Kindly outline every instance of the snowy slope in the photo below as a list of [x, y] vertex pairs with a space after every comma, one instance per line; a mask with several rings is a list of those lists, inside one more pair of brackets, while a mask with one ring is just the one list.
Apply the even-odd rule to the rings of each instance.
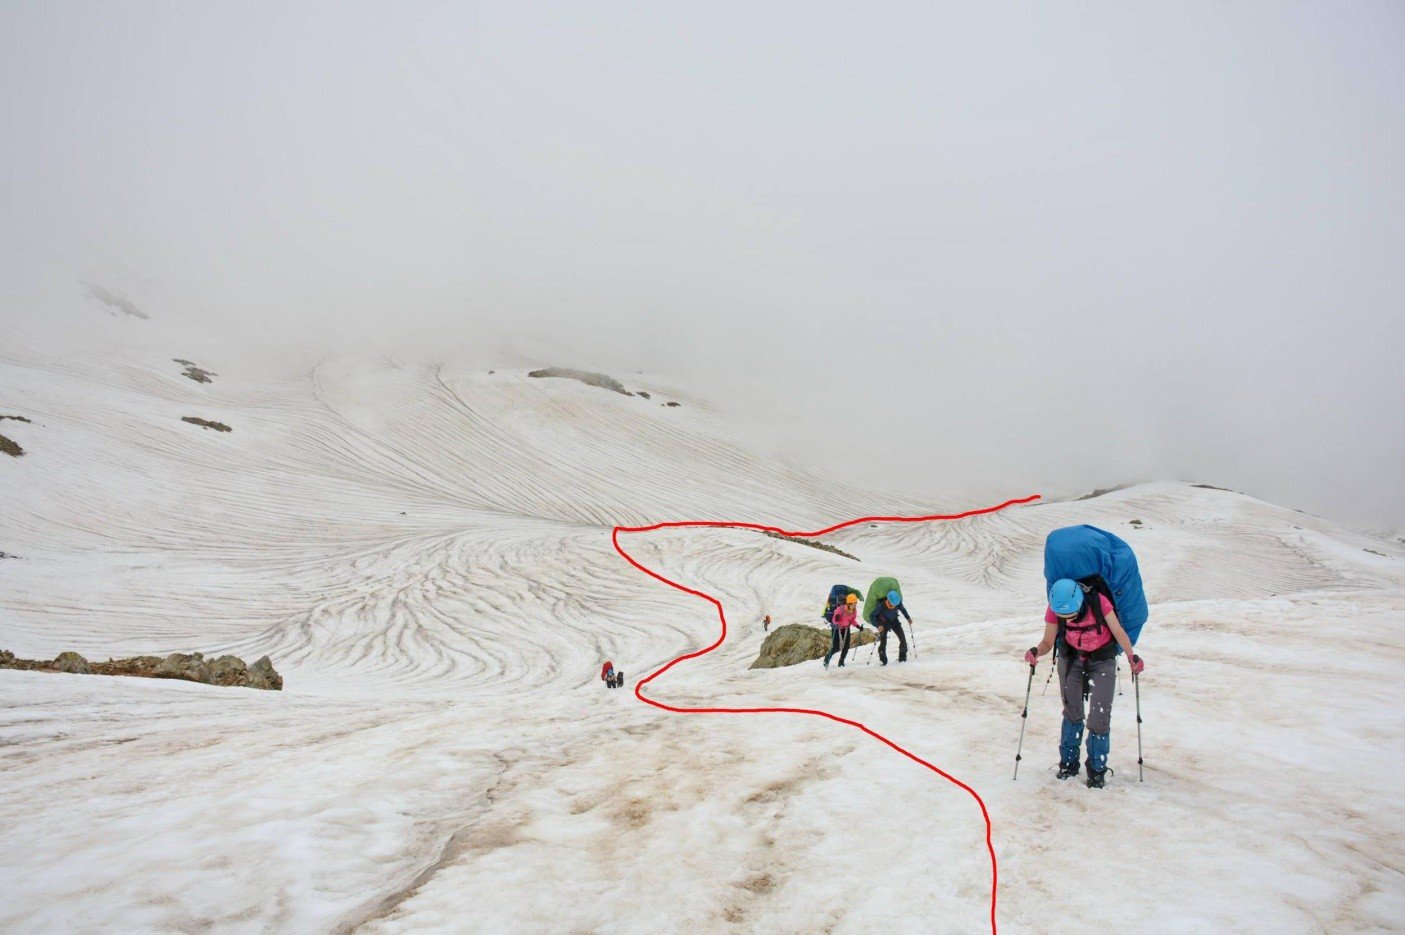
[[[0, 647], [40, 658], [71, 648], [96, 657], [182, 650], [272, 655], [288, 686], [279, 694], [140, 680], [0, 672], [0, 927], [6, 931], [105, 930], [351, 931], [987, 930], [989, 870], [978, 809], [967, 795], [850, 729], [791, 716], [674, 717], [599, 685], [599, 660], [609, 656], [633, 678], [716, 636], [711, 608], [640, 576], [610, 549], [610, 527], [675, 519], [751, 520], [808, 529], [862, 514], [945, 512], [975, 503], [865, 490], [759, 454], [706, 403], [645, 375], [625, 382], [651, 400], [501, 368], [431, 361], [326, 359], [286, 368], [216, 348], [202, 356], [147, 324], [116, 321], [83, 342], [10, 331], [0, 346], [0, 410], [34, 420], [0, 425], [28, 454], [0, 460], [0, 549], [19, 558], [0, 560]], [[653, 684], [652, 695], [685, 704], [802, 705], [857, 717], [977, 788], [991, 808], [1001, 872], [999, 920], [1004, 931], [1072, 931], [1107, 923], [1138, 931], [1383, 931], [1405, 929], [1405, 784], [1402, 779], [1405, 548], [1231, 492], [1151, 483], [1083, 502], [1042, 504], [957, 523], [854, 528], [828, 539], [860, 561], [738, 530], [674, 530], [629, 539], [640, 561], [724, 599], [734, 629], [726, 645]], [[1018, 654], [1038, 638], [1043, 534], [1080, 521], [1119, 532], [1139, 551], [1153, 609], [1143, 637], [1147, 782], [1137, 784], [1131, 686], [1114, 709], [1113, 783], [1100, 793], [1052, 779], [1059, 706], [1038, 672], [1021, 780], [1009, 781], [1026, 673]], [[761, 615], [811, 624], [829, 583], [866, 584], [885, 572], [898, 576], [917, 619], [918, 660], [906, 666], [752, 671]], [[214, 370], [211, 384], [188, 380], [174, 357]], [[183, 415], [226, 422], [228, 435], [180, 422]]]

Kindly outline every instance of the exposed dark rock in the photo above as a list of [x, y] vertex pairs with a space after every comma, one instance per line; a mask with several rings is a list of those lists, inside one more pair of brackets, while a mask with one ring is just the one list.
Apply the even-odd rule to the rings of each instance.
[[794, 537], [764, 530], [764, 535], [772, 538], [807, 546], [816, 549], [831, 553], [855, 561], [860, 561], [858, 558], [831, 545], [808, 538]]
[[[821, 659], [829, 650], [831, 642], [830, 630], [798, 624], [786, 624], [772, 630], [763, 642], [760, 653], [749, 669], [763, 669], [785, 667], [816, 659]], [[870, 628], [851, 636], [851, 658], [855, 647], [871, 644], [876, 640]]]
[[613, 378], [603, 374], [564, 368], [545, 368], [529, 372], [527, 376], [535, 378], [550, 378], [571, 379], [592, 386], [609, 390], [627, 396], [633, 395], [618, 381]]
[[3, 435], [0, 435], [0, 452], [13, 457], [22, 457], [25, 453], [24, 449], [17, 443]]
[[190, 361], [182, 359], [173, 359], [174, 362], [184, 367], [185, 369], [182, 375], [194, 381], [207, 384], [212, 382], [212, 377], [217, 376], [217, 374], [202, 368]]
[[672, 407], [674, 408], [682, 406], [680, 402], [674, 401], [669, 402], [662, 404], [667, 407]]
[[24, 416], [0, 414], [0, 421], [11, 420], [28, 424], [32, 424], [32, 420]]
[[1386, 554], [1369, 548], [1365, 548], [1364, 551], [1368, 552], [1368, 553], [1382, 557], [1387, 557]]
[[248, 668], [242, 659], [232, 655], [225, 655], [215, 659], [207, 664], [208, 674], [208, 681], [212, 684], [225, 686], [246, 684], [248, 676]]
[[190, 654], [173, 653], [167, 656], [159, 662], [151, 673], [151, 677], [160, 678], [170, 678], [201, 682], [210, 682], [210, 666], [199, 652]]
[[156, 656], [140, 656], [90, 664], [95, 674], [150, 677], [156, 666], [162, 662], [162, 657]]
[[1126, 489], [1128, 485], [1118, 485], [1113, 487], [1095, 489], [1091, 492], [1076, 498], [1075, 497], [1073, 502], [1077, 502], [1096, 498], [1114, 492]]
[[283, 686], [283, 679], [275, 670], [268, 656], [263, 656], [249, 667], [246, 683], [249, 687], [271, 690], [281, 690]]
[[142, 311], [129, 299], [119, 294], [92, 283], [84, 283], [90, 296], [108, 307], [115, 314], [119, 313], [144, 320], [149, 319], [148, 315]]
[[1195, 488], [1220, 491], [1225, 492], [1236, 492], [1227, 488], [1206, 484], [1192, 484], [1191, 486]]
[[642, 398], [647, 400], [652, 398], [648, 392], [640, 390], [642, 391], [636, 391], [636, 395]]
[[223, 423], [192, 416], [181, 417], [181, 421], [221, 432], [227, 433], [232, 431], [231, 427]]
[[21, 659], [16, 657], [12, 652], [5, 650], [0, 650], [0, 668], [23, 670], [37, 670], [46, 669], [52, 664], [47, 661]]
[[77, 653], [63, 652], [53, 661], [18, 659], [10, 651], [0, 651], [0, 668], [23, 670], [176, 679], [215, 685], [281, 690], [284, 682], [266, 655], [247, 667], [241, 658], [231, 655], [226, 655], [207, 661], [201, 653], [173, 654], [166, 656], [141, 656], [90, 663]]
[[75, 674], [91, 674], [91, 669], [86, 659], [76, 652], [68, 651], [59, 654], [50, 665], [53, 671]]

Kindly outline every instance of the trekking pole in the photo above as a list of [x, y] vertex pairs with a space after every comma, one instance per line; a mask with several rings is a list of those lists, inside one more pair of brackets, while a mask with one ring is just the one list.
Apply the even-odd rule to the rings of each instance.
[[918, 653], [917, 641], [916, 636], [915, 622], [908, 620], [912, 630], [912, 653], [914, 661], [916, 660]]
[[1132, 678], [1134, 685], [1136, 700], [1137, 723], [1138, 735], [1138, 750], [1139, 782], [1144, 781], [1143, 766], [1142, 741], [1142, 729], [1141, 731], [1142, 719], [1140, 705], [1139, 678], [1138, 674], [1133, 673]]
[[1046, 695], [1051, 680], [1054, 673], [1057, 669], [1058, 647], [1057, 642], [1055, 642], [1051, 658], [1049, 675], [1046, 679], [1046, 683], [1041, 694]]
[[1019, 742], [1015, 763], [1014, 775], [1012, 777], [1012, 781], [1017, 779], [1019, 765], [1021, 758], [1023, 738], [1025, 734], [1025, 729], [1027, 725], [1028, 706], [1030, 694], [1032, 687], [1032, 682], [1035, 672], [1035, 665], [1031, 664], [1027, 686], [1026, 697], [1022, 714], [1022, 723]]

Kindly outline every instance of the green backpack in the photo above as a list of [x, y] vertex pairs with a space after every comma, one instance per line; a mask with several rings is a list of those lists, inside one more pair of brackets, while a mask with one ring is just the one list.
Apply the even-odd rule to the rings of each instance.
[[874, 580], [870, 586], [864, 606], [863, 620], [872, 625], [872, 617], [879, 601], [884, 599], [889, 591], [897, 591], [901, 596], [901, 589], [897, 579], [890, 577], [881, 577]]

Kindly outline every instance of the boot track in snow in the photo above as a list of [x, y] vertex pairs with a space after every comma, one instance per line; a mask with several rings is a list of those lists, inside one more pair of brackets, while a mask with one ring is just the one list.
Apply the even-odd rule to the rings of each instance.
[[671, 528], [734, 528], [749, 529], [796, 538], [814, 538], [862, 523], [909, 523], [958, 520], [1000, 511], [1012, 506], [1027, 504], [1040, 499], [1039, 493], [996, 505], [955, 514], [912, 517], [861, 517], [814, 531], [790, 531], [771, 526], [745, 522], [701, 521], [675, 521], [635, 527], [615, 526], [612, 531], [612, 546], [634, 568], [670, 587], [708, 602], [716, 608], [721, 628], [718, 638], [709, 646], [676, 658], [636, 683], [634, 694], [640, 701], [671, 713], [686, 714], [745, 714], [778, 713], [817, 716], [857, 729], [957, 786], [973, 797], [980, 808], [986, 829], [985, 842], [991, 865], [990, 923], [992, 933], [997, 932], [996, 911], [998, 883], [998, 865], [992, 842], [992, 824], [985, 802], [973, 788], [860, 722], [816, 709], [782, 707], [715, 708], [711, 707], [678, 707], [648, 698], [642, 692], [643, 687], [681, 662], [705, 655], [721, 646], [727, 636], [727, 622], [721, 601], [713, 596], [671, 580], [645, 566], [631, 556], [620, 544], [620, 533], [642, 533]]

